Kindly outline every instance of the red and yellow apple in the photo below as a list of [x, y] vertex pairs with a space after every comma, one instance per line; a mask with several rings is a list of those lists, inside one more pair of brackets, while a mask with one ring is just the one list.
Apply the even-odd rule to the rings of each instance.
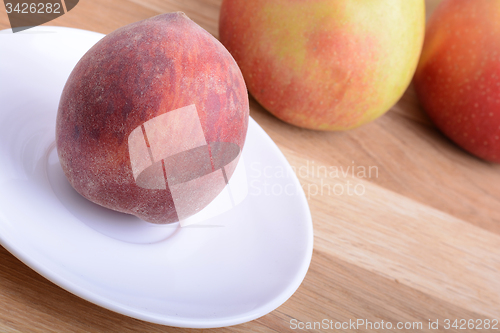
[[240, 67], [250, 92], [263, 107], [284, 121], [302, 127], [321, 130], [347, 130], [369, 122], [382, 115], [400, 98], [412, 79], [419, 57], [424, 37], [425, 21], [424, 0], [345, 0], [341, 1], [325, 0], [297, 1], [293, 0], [224, 0], [221, 7], [219, 33], [221, 41], [231, 53]]
[[444, 134], [464, 149], [481, 158], [500, 163], [500, 1], [482, 0], [445, 0], [437, 8], [428, 23], [423, 51], [414, 79], [416, 91], [422, 105], [433, 121]]
[[235, 61], [220, 42], [181, 13], [169, 13], [128, 25], [107, 35], [88, 51], [77, 64], [68, 79], [61, 96], [56, 123], [56, 144], [61, 165], [71, 185], [86, 198], [107, 208], [135, 215], [151, 223], [170, 223], [186, 218], [202, 209], [216, 197], [227, 183], [233, 172], [244, 144], [248, 122], [249, 111], [247, 90], [241, 73]]

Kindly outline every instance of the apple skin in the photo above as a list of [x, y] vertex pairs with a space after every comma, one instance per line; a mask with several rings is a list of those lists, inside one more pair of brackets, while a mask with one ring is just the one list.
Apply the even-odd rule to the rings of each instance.
[[429, 20], [422, 55], [415, 76], [414, 83], [418, 97], [423, 107], [440, 130], [454, 142], [474, 155], [489, 161], [500, 163], [500, 1], [480, 0], [469, 1], [465, 0], [446, 1], [444, 0], [437, 8]]
[[281, 120], [305, 128], [321, 130], [345, 130], [354, 128], [371, 121], [382, 115], [397, 102], [411, 81], [417, 64], [423, 41], [425, 28], [425, 5], [423, 0], [355, 0], [334, 1], [330, 0], [299, 1], [295, 0], [224, 0], [221, 7], [219, 27], [219, 36], [221, 41], [231, 53], [242, 70], [249, 91], [262, 106]]
[[[214, 171], [214, 153], [222, 156], [234, 153], [234, 149], [224, 151], [223, 147], [236, 148], [238, 154], [243, 147], [247, 130], [249, 113], [248, 95], [244, 81], [236, 62], [220, 42], [182, 13], [168, 13], [125, 26], [104, 37], [83, 56], [70, 75], [61, 96], [56, 123], [56, 144], [61, 165], [70, 183], [81, 195], [95, 203], [117, 211], [135, 215], [148, 222], [162, 224], [177, 222], [180, 217], [175, 207], [171, 188], [159, 189], [138, 186], [132, 164], [132, 133], [139, 133], [143, 141], [141, 129], [159, 119], [165, 123], [165, 115], [172, 111], [188, 107], [196, 122], [180, 120], [168, 122], [169, 130], [154, 127], [154, 136], [171, 135], [165, 139], [176, 141], [177, 146], [194, 147], [190, 140], [196, 135], [209, 144], [215, 143], [219, 150], [210, 152], [209, 163]], [[183, 194], [182, 200], [193, 208], [190, 214], [194, 214], [205, 206], [221, 191], [225, 184], [203, 184], [198, 180], [201, 190], [197, 192], [195, 188]], [[179, 154], [177, 160], [178, 173], [198, 172], [195, 158]], [[201, 129], [193, 135], [197, 121]], [[142, 155], [147, 156], [147, 150], [143, 149]]]

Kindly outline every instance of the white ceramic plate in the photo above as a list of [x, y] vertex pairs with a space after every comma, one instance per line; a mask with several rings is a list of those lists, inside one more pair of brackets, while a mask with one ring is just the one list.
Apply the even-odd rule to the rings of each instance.
[[301, 284], [310, 263], [313, 245], [313, 229], [308, 205], [299, 183], [286, 159], [265, 132], [251, 118], [242, 161], [238, 166], [245, 178], [248, 191], [246, 197], [235, 207], [197, 224], [184, 227], [178, 225], [156, 226], [133, 217], [108, 210], [87, 201], [73, 190], [66, 179], [59, 164], [54, 142], [56, 112], [61, 91], [70, 72], [82, 55], [104, 35], [91, 32], [59, 27], [38, 27], [14, 34], [8, 29], [0, 32], [0, 243], [31, 268], [63, 288], [98, 305], [129, 316], [156, 323], [182, 327], [203, 328], [233, 325], [249, 321], [269, 313], [288, 299]]

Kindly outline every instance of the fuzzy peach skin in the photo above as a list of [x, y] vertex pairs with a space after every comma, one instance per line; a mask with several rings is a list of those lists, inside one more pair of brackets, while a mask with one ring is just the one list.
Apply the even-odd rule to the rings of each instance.
[[429, 20], [421, 59], [415, 75], [415, 87], [421, 103], [431, 118], [443, 133], [460, 146], [475, 155], [486, 160], [500, 163], [500, 1], [482, 0], [458, 0], [448, 1], [444, 0], [438, 7]]
[[219, 31], [220, 39], [234, 57], [241, 69], [250, 92], [261, 105], [277, 117], [289, 123], [302, 127], [321, 130], [345, 130], [354, 128], [371, 121], [385, 113], [401, 96], [409, 84], [417, 64], [423, 42], [425, 25], [425, 6], [423, 0], [302, 0], [224, 0], [221, 7]]
[[[246, 86], [237, 64], [221, 43], [182, 13], [169, 13], [131, 24], [117, 30], [104, 37], [83, 56], [70, 75], [61, 96], [56, 122], [56, 144], [61, 165], [70, 183], [81, 195], [98, 204], [114, 210], [135, 215], [146, 221], [154, 223], [171, 223], [179, 220], [171, 192], [163, 177], [170, 167], [177, 176], [169, 184], [177, 184], [193, 179], [183, 190], [182, 204], [200, 209], [221, 191], [224, 185], [201, 184], [200, 177], [217, 169], [213, 148], [219, 156], [233, 157], [243, 148], [248, 124], [249, 108]], [[153, 148], [163, 150], [169, 149], [178, 153], [158, 162], [149, 171], [139, 175], [143, 169], [133, 170], [153, 163], [148, 158], [156, 153]], [[160, 146], [166, 142], [176, 142], [176, 148]], [[176, 117], [163, 116], [177, 109]], [[146, 131], [150, 140], [155, 137], [158, 142], [147, 142]], [[196, 190], [197, 185], [211, 193]], [[184, 110], [189, 117], [182, 117]], [[190, 171], [196, 176], [190, 178]], [[196, 207], [197, 201], [204, 201]], [[184, 142], [187, 149], [182, 151]]]

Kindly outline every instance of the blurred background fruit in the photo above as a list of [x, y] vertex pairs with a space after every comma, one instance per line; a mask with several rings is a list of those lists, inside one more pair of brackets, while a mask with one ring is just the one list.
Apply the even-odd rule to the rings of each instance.
[[381, 1], [363, 0], [336, 1], [328, 0], [300, 1], [286, 0], [224, 0], [221, 8], [219, 30], [220, 40], [230, 51], [241, 68], [250, 92], [261, 105], [280, 119], [301, 127], [323, 130], [344, 130], [353, 128], [371, 121], [383, 114], [400, 98], [410, 82], [417, 64], [423, 42], [425, 23], [425, 8], [423, 0], [385, 0]]
[[500, 1], [482, 0], [444, 0], [438, 7], [428, 22], [425, 41], [420, 62], [414, 80], [417, 94], [425, 110], [442, 132], [464, 149], [484, 159], [500, 163]]

